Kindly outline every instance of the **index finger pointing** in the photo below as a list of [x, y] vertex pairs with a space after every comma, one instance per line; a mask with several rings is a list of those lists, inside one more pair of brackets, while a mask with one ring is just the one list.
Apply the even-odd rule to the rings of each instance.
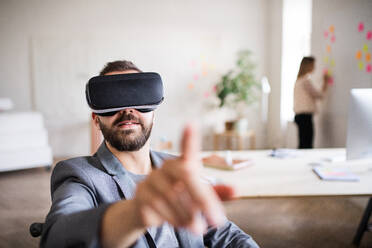
[[185, 160], [186, 161], [196, 161], [198, 158], [198, 154], [200, 150], [200, 139], [197, 128], [196, 128], [195, 124], [187, 124], [184, 130], [182, 139], [181, 148], [181, 159]]

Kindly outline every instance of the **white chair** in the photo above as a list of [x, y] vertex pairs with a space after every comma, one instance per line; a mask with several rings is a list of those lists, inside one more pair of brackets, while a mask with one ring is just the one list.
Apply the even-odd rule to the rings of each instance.
[[50, 167], [53, 161], [51, 148], [48, 144], [48, 136], [47, 131], [44, 126], [43, 117], [40, 112], [0, 112], [0, 171], [6, 171], [45, 166]]

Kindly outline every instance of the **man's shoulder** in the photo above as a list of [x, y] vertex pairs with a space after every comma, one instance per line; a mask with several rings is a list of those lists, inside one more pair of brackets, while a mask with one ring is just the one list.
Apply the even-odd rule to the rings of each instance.
[[93, 156], [80, 156], [82, 157], [77, 157], [59, 161], [54, 168], [51, 177], [52, 191], [64, 182], [69, 180], [74, 181], [84, 182], [85, 185], [92, 185], [92, 179], [100, 175], [105, 175], [107, 174], [102, 167], [97, 157]]
[[85, 174], [92, 170], [96, 172], [100, 171], [104, 171], [101, 164], [99, 160], [96, 156], [82, 156], [78, 157], [70, 158], [68, 159], [59, 161], [56, 165], [53, 171], [54, 172], [68, 172], [68, 174], [73, 173], [81, 173], [83, 172]]
[[78, 156], [80, 157], [67, 158], [69, 159], [62, 160], [57, 163], [56, 166], [58, 165], [71, 166], [95, 166], [99, 161], [97, 157], [95, 156]]

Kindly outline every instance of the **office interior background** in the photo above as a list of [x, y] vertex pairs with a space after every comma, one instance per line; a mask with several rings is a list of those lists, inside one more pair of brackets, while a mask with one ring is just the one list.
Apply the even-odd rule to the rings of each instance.
[[[315, 148], [345, 147], [347, 125], [349, 90], [353, 88], [372, 88], [372, 74], [367, 61], [361, 66], [356, 54], [360, 49], [364, 55], [372, 51], [372, 38], [366, 39], [367, 31], [372, 30], [372, 0], [290, 0], [174, 1], [170, 0], [148, 1], [85, 1], [0, 0], [0, 97], [11, 99], [14, 105], [12, 112], [36, 111], [42, 114], [50, 145], [55, 159], [86, 155], [90, 154], [90, 128], [91, 112], [85, 101], [85, 85], [90, 78], [97, 75], [106, 62], [123, 59], [133, 61], [142, 71], [156, 71], [162, 76], [165, 89], [165, 100], [157, 110], [151, 141], [154, 148], [164, 141], [170, 141], [173, 145], [171, 151], [178, 152], [182, 128], [189, 120], [198, 122], [203, 135], [202, 150], [213, 150], [213, 135], [223, 130], [225, 121], [236, 117], [235, 111], [227, 108], [218, 108], [218, 100], [213, 89], [222, 76], [234, 67], [238, 52], [250, 49], [255, 66], [255, 79], [260, 83], [266, 76], [271, 89], [267, 97], [259, 90], [256, 102], [242, 111], [248, 122], [248, 128], [256, 133], [256, 149], [297, 148], [297, 131], [293, 119], [293, 88], [301, 58], [307, 55], [313, 55], [317, 58], [314, 82], [320, 85], [324, 68], [332, 70], [333, 84], [330, 88], [324, 101], [320, 103], [316, 120]], [[258, 201], [251, 204], [258, 212], [265, 207], [265, 201]], [[362, 209], [365, 205], [365, 199], [351, 201]], [[363, 32], [357, 29], [361, 23], [365, 26]], [[297, 247], [295, 241], [287, 246]], [[14, 175], [4, 173], [2, 178]], [[282, 207], [288, 206], [283, 199]]]

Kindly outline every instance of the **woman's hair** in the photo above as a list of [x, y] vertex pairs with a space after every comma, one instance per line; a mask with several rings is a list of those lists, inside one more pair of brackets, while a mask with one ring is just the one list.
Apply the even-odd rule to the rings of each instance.
[[297, 77], [298, 78], [302, 77], [303, 76], [312, 70], [315, 62], [315, 58], [311, 56], [307, 56], [309, 57], [303, 57], [303, 58], [300, 65], [299, 71]]

